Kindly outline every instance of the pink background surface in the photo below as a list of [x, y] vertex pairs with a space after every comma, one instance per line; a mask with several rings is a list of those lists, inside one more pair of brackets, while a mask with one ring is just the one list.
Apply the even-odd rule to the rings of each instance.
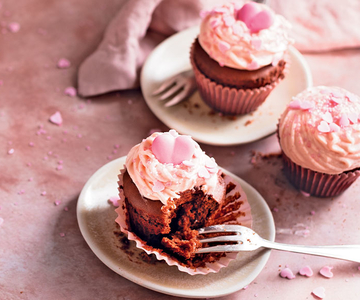
[[[120, 6], [121, 1], [69, 0], [65, 1], [41, 0], [1, 1], [0, 16], [0, 167], [0, 299], [172, 299], [173, 297], [148, 290], [121, 277], [106, 267], [92, 252], [81, 235], [76, 218], [76, 203], [81, 189], [90, 176], [100, 167], [111, 160], [127, 154], [130, 148], [148, 135], [151, 129], [169, 130], [149, 110], [139, 90], [119, 92], [88, 99], [66, 96], [63, 91], [70, 86], [76, 86], [77, 67], [97, 46], [107, 25]], [[332, 244], [360, 244], [360, 181], [356, 183], [341, 196], [331, 199], [318, 199], [304, 196], [292, 187], [282, 173], [280, 159], [276, 157], [252, 159], [253, 151], [267, 153], [279, 150], [275, 135], [247, 145], [224, 147], [201, 145], [203, 149], [217, 160], [218, 164], [239, 176], [256, 188], [266, 200], [272, 210], [277, 230], [276, 240], [280, 242], [311, 245]], [[264, 269], [247, 289], [217, 299], [315, 299], [310, 292], [319, 285], [325, 287], [326, 299], [359, 299], [360, 264], [337, 260], [273, 251]], [[360, 66], [360, 50], [355, 49], [304, 55], [312, 71], [315, 85], [338, 85], [360, 95], [358, 77]], [[49, 123], [49, 117], [57, 111], [61, 112], [64, 120], [62, 127]], [[333, 267], [334, 278], [326, 279], [317, 272], [325, 265]], [[297, 276], [292, 280], [280, 278], [279, 273], [287, 265]], [[296, 273], [307, 264], [315, 271], [310, 279]], [[55, 67], [60, 58], [68, 58], [72, 66], [66, 70]], [[9, 32], [7, 25], [12, 22], [20, 23], [19, 32]], [[306, 237], [293, 233], [300, 228], [310, 230]]]

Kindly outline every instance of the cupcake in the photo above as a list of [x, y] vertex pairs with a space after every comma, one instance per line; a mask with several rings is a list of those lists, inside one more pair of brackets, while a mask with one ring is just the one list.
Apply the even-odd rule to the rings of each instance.
[[215, 110], [224, 114], [236, 115], [249, 113], [257, 109], [265, 100], [274, 88], [285, 76], [289, 61], [287, 53], [288, 48], [292, 41], [288, 36], [290, 23], [281, 16], [274, 13], [267, 5], [250, 2], [240, 7], [233, 3], [227, 4], [202, 13], [202, 21], [199, 34], [191, 47], [190, 58], [199, 92], [204, 102]]
[[154, 253], [158, 259], [162, 259], [171, 265], [177, 265], [179, 269], [195, 275], [198, 268], [203, 273], [218, 271], [227, 261], [215, 264], [211, 269], [207, 265], [224, 259], [226, 253], [218, 253], [196, 254], [196, 250], [202, 246], [198, 239], [198, 228], [211, 225], [225, 223], [251, 225], [250, 209], [245, 194], [240, 187], [233, 183], [230, 177], [224, 174], [213, 159], [206, 155], [199, 146], [190, 136], [180, 135], [173, 130], [164, 133], [156, 132], [131, 149], [127, 156], [125, 165], [119, 177], [120, 205], [116, 211], [118, 215], [116, 221], [127, 235], [130, 240], [136, 241], [137, 246], [149, 253]]
[[309, 88], [293, 98], [280, 118], [278, 126], [278, 135], [284, 162], [284, 170], [291, 183], [297, 188], [311, 195], [319, 197], [329, 197], [338, 195], [347, 189], [357, 178], [360, 174], [360, 98], [340, 87], [331, 87], [319, 86]]

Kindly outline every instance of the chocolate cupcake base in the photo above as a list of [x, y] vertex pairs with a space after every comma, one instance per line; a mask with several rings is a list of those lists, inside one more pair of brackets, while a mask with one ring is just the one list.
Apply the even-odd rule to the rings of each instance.
[[284, 164], [284, 172], [286, 176], [293, 185], [298, 189], [312, 196], [319, 197], [332, 197], [340, 195], [344, 191], [351, 186], [351, 185], [360, 175], [360, 170], [358, 169], [351, 171], [347, 171], [343, 173], [339, 174], [329, 174], [321, 173], [304, 168], [298, 165], [293, 162], [282, 152], [282, 156]]
[[[285, 63], [285, 69], [281, 69], [281, 75], [277, 75], [277, 78], [272, 82], [263, 86], [247, 88], [243, 86], [239, 87], [232, 85], [225, 85], [206, 76], [199, 68], [195, 60], [194, 56], [195, 47], [200, 48], [196, 39], [191, 48], [190, 58], [196, 81], [200, 95], [205, 103], [212, 108], [217, 111], [227, 115], [240, 115], [249, 113], [255, 111], [265, 100], [283, 78], [288, 68], [288, 63]], [[246, 72], [244, 71], [238, 71], [242, 74]], [[237, 72], [234, 68], [231, 72]], [[247, 71], [250, 75], [252, 71]]]

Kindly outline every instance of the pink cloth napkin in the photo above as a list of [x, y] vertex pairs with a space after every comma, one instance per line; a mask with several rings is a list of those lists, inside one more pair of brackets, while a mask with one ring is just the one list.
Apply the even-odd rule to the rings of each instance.
[[[174, 33], [200, 23], [199, 13], [203, 9], [209, 8], [227, 0], [125, 0], [115, 18], [109, 24], [102, 41], [94, 53], [87, 57], [80, 67], [78, 74], [78, 91], [80, 95], [87, 97], [114, 91], [135, 88], [139, 86], [139, 75], [141, 67], [150, 51], [166, 37]], [[360, 0], [311, 0], [304, 1], [270, 0], [269, 4], [277, 13], [282, 15], [290, 21], [293, 26], [292, 35], [295, 40], [295, 47], [299, 50], [305, 52], [315, 52], [360, 46], [360, 20], [359, 16], [360, 10]]]

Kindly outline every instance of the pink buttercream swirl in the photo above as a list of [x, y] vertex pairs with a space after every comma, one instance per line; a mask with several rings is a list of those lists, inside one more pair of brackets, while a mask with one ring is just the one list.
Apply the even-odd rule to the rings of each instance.
[[200, 28], [199, 41], [204, 50], [208, 53], [210, 57], [218, 62], [221, 66], [225, 66], [237, 69], [250, 70], [254, 70], [271, 64], [275, 65], [284, 57], [289, 45], [294, 42], [288, 35], [291, 27], [290, 23], [283, 17], [275, 14], [268, 6], [260, 4], [253, 4], [259, 6], [259, 11], [268, 11], [273, 17], [273, 21], [270, 27], [255, 32], [243, 21], [237, 18], [238, 12], [242, 7], [232, 3], [218, 7], [210, 11], [202, 12], [203, 19]]
[[[137, 187], [142, 196], [152, 200], [159, 200], [166, 205], [168, 200], [179, 198], [181, 192], [200, 185], [205, 193], [213, 194], [218, 184], [218, 174], [220, 171], [214, 159], [206, 155], [195, 141], [191, 140], [194, 144], [194, 152], [190, 159], [182, 161], [180, 164], [166, 163], [161, 163], [156, 157], [152, 150], [152, 145], [155, 138], [165, 133], [156, 132], [131, 149], [127, 156], [125, 166], [132, 180]], [[176, 137], [180, 135], [175, 131], [170, 129], [169, 133]]]
[[285, 154], [295, 163], [305, 168], [315, 171], [328, 174], [336, 174], [355, 169], [360, 167], [360, 98], [344, 89], [337, 87], [331, 87], [320, 86], [309, 88], [294, 97], [282, 115], [279, 122], [279, 134], [281, 147]]

